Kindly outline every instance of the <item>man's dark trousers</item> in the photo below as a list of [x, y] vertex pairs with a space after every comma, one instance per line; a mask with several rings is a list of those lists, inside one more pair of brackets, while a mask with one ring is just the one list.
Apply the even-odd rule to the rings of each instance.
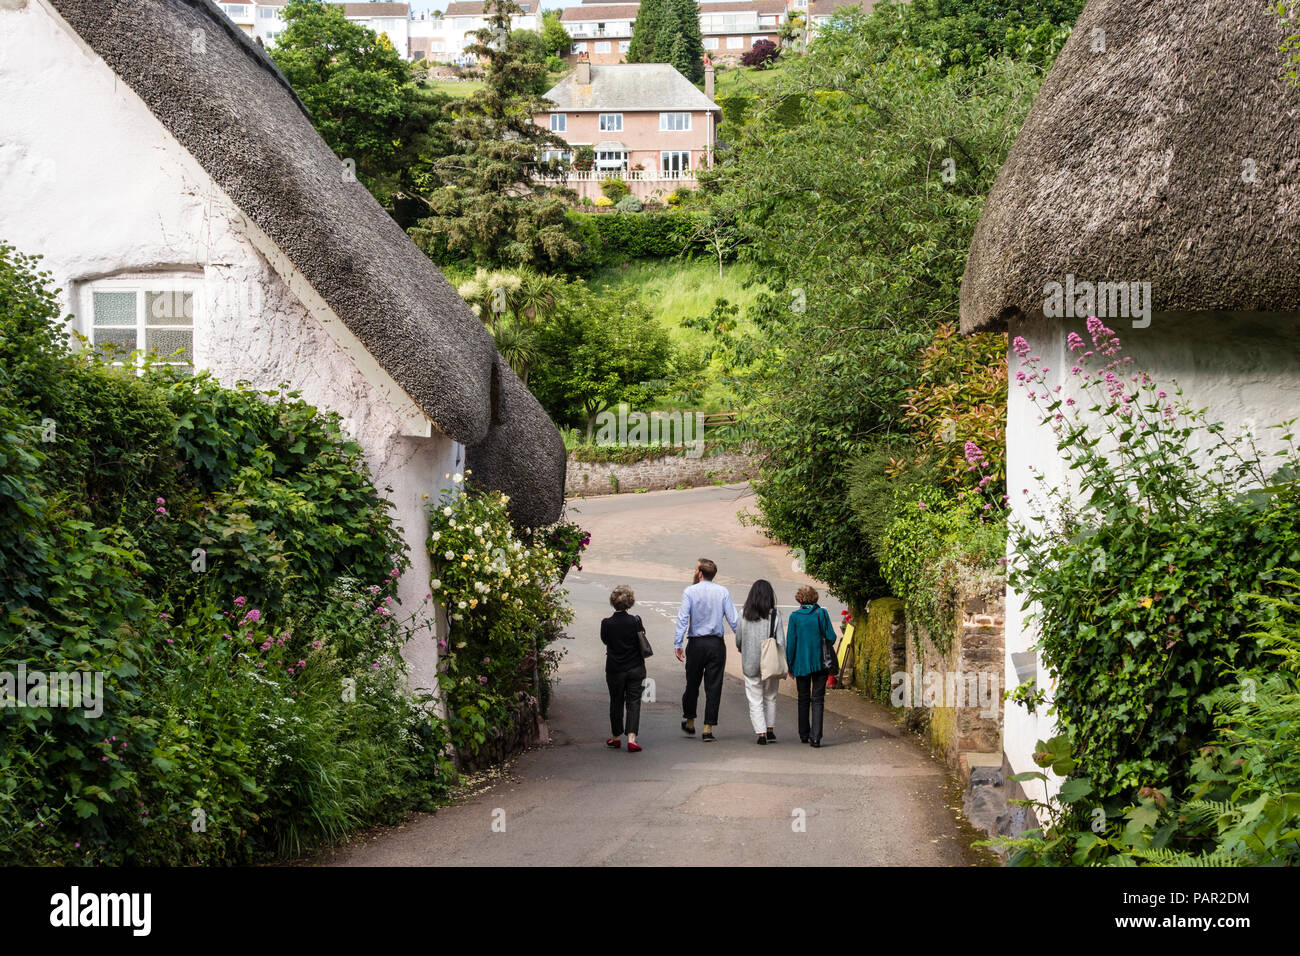
[[703, 679], [706, 701], [704, 723], [714, 727], [718, 722], [721, 693], [725, 669], [726, 647], [722, 635], [701, 635], [687, 638], [685, 654], [686, 688], [682, 700], [682, 711], [684, 719], [694, 719], [696, 715], [700, 683]]

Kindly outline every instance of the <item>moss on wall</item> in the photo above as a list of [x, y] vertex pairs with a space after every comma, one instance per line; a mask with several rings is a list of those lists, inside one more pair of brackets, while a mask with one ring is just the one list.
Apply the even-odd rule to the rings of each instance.
[[872, 699], [885, 704], [889, 703], [892, 668], [890, 650], [892, 630], [896, 622], [901, 620], [903, 613], [903, 601], [891, 597], [877, 599], [870, 603], [865, 617], [855, 612], [854, 619], [859, 625], [854, 637], [855, 686]]

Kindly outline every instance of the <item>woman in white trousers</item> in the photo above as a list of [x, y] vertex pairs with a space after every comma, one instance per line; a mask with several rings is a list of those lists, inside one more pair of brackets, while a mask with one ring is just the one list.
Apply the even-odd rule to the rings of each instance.
[[[741, 654], [742, 666], [751, 722], [759, 746], [777, 741], [774, 731], [776, 701], [779, 683], [786, 670], [784, 627], [777, 609], [774, 590], [768, 581], [759, 578], [752, 586], [743, 608], [736, 632], [736, 645]], [[764, 643], [767, 639], [775, 641], [775, 654], [770, 650], [767, 656], [768, 672], [764, 677]]]

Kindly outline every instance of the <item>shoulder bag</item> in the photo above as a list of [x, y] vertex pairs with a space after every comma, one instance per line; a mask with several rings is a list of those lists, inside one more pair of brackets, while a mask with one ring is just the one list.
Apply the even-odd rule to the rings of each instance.
[[760, 674], [762, 680], [766, 680], [775, 677], [784, 678], [788, 673], [785, 655], [775, 637], [777, 618], [777, 612], [773, 608], [771, 620], [769, 636], [763, 641], [761, 649]]
[[645, 629], [640, 617], [636, 616], [636, 621], [638, 626], [638, 630], [637, 634], [640, 646], [642, 657], [646, 658], [653, 655], [653, 650], [648, 639]]

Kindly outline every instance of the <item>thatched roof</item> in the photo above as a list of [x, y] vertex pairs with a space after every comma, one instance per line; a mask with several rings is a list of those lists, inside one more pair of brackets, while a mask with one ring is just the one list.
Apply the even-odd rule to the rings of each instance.
[[269, 57], [208, 0], [50, 0], [67, 22], [135, 93], [256, 226], [272, 240], [374, 358], [444, 433], [467, 444], [481, 440], [488, 429], [490, 372], [496, 354], [490, 335], [455, 290], [358, 181], [345, 181], [340, 161], [315, 131], [303, 107]]
[[550, 467], [555, 445], [562, 442], [552, 422], [508, 369], [497, 371], [497, 353], [489, 333], [456, 291], [359, 182], [345, 181], [340, 161], [313, 128], [303, 106], [265, 52], [207, 0], [49, 0], [97, 55], [140, 97], [162, 124], [276, 246], [376, 361], [444, 434], [469, 446], [492, 447], [501, 440], [491, 434], [494, 404], [513, 410], [508, 422], [526, 420], [533, 432], [510, 431], [511, 459], [484, 465], [479, 476], [493, 487], [510, 487], [521, 511], [551, 521], [562, 508], [564, 475]]
[[1285, 57], [1277, 50], [1287, 33], [1286, 23], [1259, 4], [1239, 0], [1090, 0], [1043, 86], [991, 192], [974, 235], [961, 290], [962, 331], [1004, 327], [1008, 318], [1042, 312], [1045, 285], [1074, 275], [1076, 282], [1150, 282], [1153, 311], [1300, 311], [1300, 91], [1285, 78]]
[[[566, 476], [567, 454], [563, 439], [528, 389], [511, 370], [504, 359], [498, 358], [496, 373], [496, 401], [493, 408], [493, 427], [484, 441], [467, 449], [466, 463], [475, 481], [509, 496], [509, 509], [512, 522], [519, 527], [536, 527], [554, 522], [560, 517]], [[560, 488], [560, 495], [547, 495], [544, 490]]]

